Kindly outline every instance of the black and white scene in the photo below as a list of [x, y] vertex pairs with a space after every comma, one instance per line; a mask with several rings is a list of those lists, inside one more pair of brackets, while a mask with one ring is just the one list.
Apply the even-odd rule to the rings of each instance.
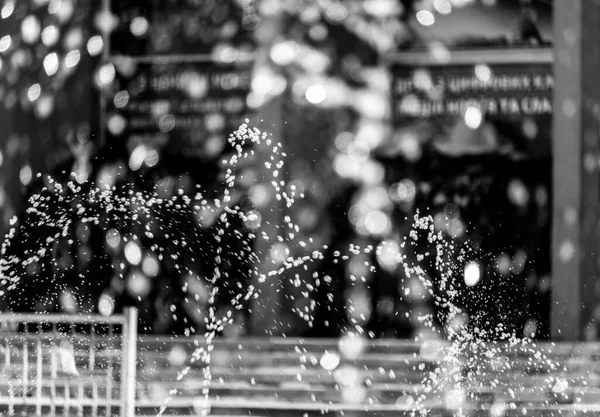
[[600, 0], [0, 0], [0, 417], [109, 417], [600, 417]]

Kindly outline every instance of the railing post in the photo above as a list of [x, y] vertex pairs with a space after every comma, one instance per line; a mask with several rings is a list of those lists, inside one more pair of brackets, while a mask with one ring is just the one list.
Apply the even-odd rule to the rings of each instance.
[[598, 339], [597, 315], [600, 298], [598, 291], [600, 244], [600, 177], [598, 164], [600, 152], [598, 109], [600, 105], [600, 79], [597, 74], [600, 61], [600, 6], [596, 0], [553, 1], [555, 63], [553, 133], [553, 242], [551, 326], [552, 339], [557, 340], [575, 341], [583, 339]]
[[124, 320], [122, 330], [122, 348], [121, 371], [121, 417], [134, 417], [135, 413], [136, 379], [137, 334], [137, 320], [138, 322], [137, 310], [133, 307], [127, 307], [124, 312]]

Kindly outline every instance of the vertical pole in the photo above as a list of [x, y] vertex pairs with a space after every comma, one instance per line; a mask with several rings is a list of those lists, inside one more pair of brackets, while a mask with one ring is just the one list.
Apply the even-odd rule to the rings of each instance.
[[594, 310], [598, 305], [599, 295], [596, 290], [596, 283], [599, 277], [598, 260], [600, 253], [600, 235], [598, 227], [599, 199], [599, 125], [600, 77], [597, 70], [600, 65], [600, 4], [596, 1], [584, 0], [554, 1], [554, 68], [555, 76], [553, 134], [553, 224], [552, 266], [553, 282], [552, 291], [551, 326], [552, 338], [556, 340], [576, 340], [584, 338], [596, 338], [592, 324]]
[[112, 415], [112, 394], [114, 373], [113, 364], [113, 360], [115, 352], [114, 333], [114, 325], [109, 324], [108, 329], [108, 334], [107, 345], [109, 354], [107, 360], [108, 360], [108, 364], [106, 368], [106, 378], [105, 413], [106, 416]]
[[56, 411], [56, 401], [57, 397], [56, 388], [57, 370], [58, 366], [57, 361], [57, 356], [59, 353], [57, 350], [57, 345], [55, 339], [57, 332], [57, 326], [54, 321], [52, 324], [52, 336], [50, 340], [51, 346], [51, 354], [50, 387], [51, 402], [50, 411], [50, 415], [55, 415]]
[[41, 416], [42, 414], [42, 403], [43, 365], [43, 352], [42, 337], [40, 329], [41, 325], [42, 324], [38, 324], [38, 333], [36, 342], [37, 346], [36, 379], [36, 415]]
[[23, 373], [22, 375], [23, 383], [22, 381], [23, 387], [22, 385], [23, 391], [23, 404], [24, 410], [28, 410], [27, 409], [28, 385], [29, 373], [28, 340], [28, 324], [26, 321], [24, 324], [24, 334], [22, 356]]
[[135, 417], [136, 371], [137, 335], [137, 310], [133, 307], [129, 307], [125, 309], [123, 326], [122, 331], [122, 348], [121, 371], [121, 417]]

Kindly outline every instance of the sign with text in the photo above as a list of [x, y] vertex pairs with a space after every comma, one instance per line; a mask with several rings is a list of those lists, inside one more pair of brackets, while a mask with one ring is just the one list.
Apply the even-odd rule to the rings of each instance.
[[246, 99], [251, 83], [251, 66], [219, 65], [211, 62], [203, 63], [137, 63], [135, 71], [130, 77], [121, 76], [118, 81], [119, 89], [110, 105], [108, 127], [115, 139], [125, 140], [129, 150], [140, 144], [147, 144], [161, 149], [163, 153], [184, 155], [188, 157], [210, 158], [218, 155], [226, 145], [227, 138], [248, 116]]
[[[484, 65], [467, 64], [408, 66], [397, 65], [391, 67], [393, 76], [392, 93], [394, 125], [398, 128], [429, 120], [431, 126], [447, 131], [451, 143], [462, 136], [462, 140], [471, 135], [468, 130], [461, 129], [459, 125], [476, 126], [493, 126], [495, 143], [509, 143], [529, 155], [545, 156], [551, 153], [551, 124], [553, 109], [553, 95], [554, 81], [551, 63], [537, 63], [496, 64]], [[469, 139], [476, 148], [475, 142], [490, 138]]]
[[552, 103], [553, 77], [551, 64], [540, 64], [538, 65], [467, 65], [418, 68], [395, 67], [393, 82], [394, 112], [396, 118], [426, 118], [440, 116], [456, 116], [462, 114], [468, 106], [477, 105], [484, 114], [492, 116], [536, 116], [552, 114]]

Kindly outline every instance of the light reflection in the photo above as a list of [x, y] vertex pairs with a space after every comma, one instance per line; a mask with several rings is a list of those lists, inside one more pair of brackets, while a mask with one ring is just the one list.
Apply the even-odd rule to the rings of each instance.
[[483, 120], [483, 116], [481, 110], [477, 107], [471, 106], [466, 109], [464, 117], [465, 124], [471, 129], [475, 130], [479, 128]]
[[396, 241], [392, 240], [383, 240], [379, 245], [376, 252], [377, 260], [381, 267], [389, 272], [393, 272], [398, 266], [399, 262], [400, 250], [400, 246]]
[[21, 182], [23, 186], [25, 186], [29, 185], [32, 179], [32, 170], [30, 166], [26, 165], [21, 168], [19, 176]]
[[22, 40], [26, 43], [31, 44], [35, 43], [38, 39], [40, 35], [41, 30], [41, 26], [39, 20], [33, 15], [29, 15], [22, 20], [21, 26], [21, 30]]
[[145, 35], [148, 30], [149, 26], [149, 22], [148, 21], [145, 17], [140, 16], [133, 18], [130, 24], [130, 30], [132, 34], [139, 37]]
[[106, 234], [105, 238], [106, 242], [111, 248], [116, 249], [120, 245], [121, 239], [120, 233], [115, 229], [109, 229]]
[[298, 45], [294, 42], [290, 41], [276, 43], [271, 49], [270, 53], [270, 57], [274, 63], [281, 66], [285, 66], [291, 64], [296, 58], [298, 49]]
[[158, 259], [153, 255], [147, 255], [144, 259], [142, 263], [142, 270], [146, 275], [150, 277], [154, 277], [158, 275], [160, 266]]
[[62, 310], [68, 313], [74, 313], [77, 311], [78, 303], [75, 295], [70, 289], [66, 289], [60, 292], [59, 299], [59, 303], [61, 306]]
[[426, 10], [422, 10], [416, 13], [416, 18], [419, 23], [424, 26], [430, 26], [434, 24], [435, 22], [435, 18], [433, 14], [430, 11]]
[[326, 99], [327, 95], [327, 91], [323, 85], [319, 84], [314, 84], [309, 87], [306, 91], [305, 96], [307, 101], [312, 104], [320, 104]]
[[474, 69], [475, 74], [478, 79], [484, 82], [488, 82], [490, 81], [492, 77], [492, 73], [491, 69], [488, 65], [480, 64], [481, 65], [476, 65]]
[[452, 9], [451, 5], [448, 0], [433, 0], [433, 5], [436, 11], [441, 14], [444, 15], [451, 13]]
[[[348, 333], [341, 338], [338, 343], [338, 347], [343, 357], [350, 360], [355, 360], [359, 358], [366, 349], [366, 340], [362, 337], [353, 333]], [[350, 373], [349, 378], [344, 378], [348, 383], [352, 383], [354, 378], [350, 375], [354, 375], [355, 368], [345, 368], [343, 369], [339, 369], [340, 373], [348, 372]]]
[[107, 123], [108, 130], [115, 135], [119, 135], [123, 133], [127, 125], [126, 119], [122, 116], [118, 114], [114, 114], [109, 117]]
[[34, 83], [28, 90], [27, 95], [29, 100], [33, 102], [39, 98], [41, 93], [41, 87], [38, 83]]
[[43, 44], [48, 47], [54, 46], [57, 42], [59, 38], [59, 32], [55, 25], [51, 25], [46, 27], [45, 27], [41, 34], [41, 39]]
[[143, 163], [147, 156], [148, 149], [144, 144], [139, 145], [131, 152], [129, 160], [129, 167], [132, 171], [136, 171], [141, 168]]
[[340, 364], [340, 360], [341, 360], [339, 355], [335, 353], [331, 353], [327, 351], [326, 350], [320, 360], [320, 364], [325, 370], [332, 371]]
[[54, 109], [54, 96], [49, 94], [42, 94], [39, 99], [35, 103], [34, 108], [34, 112], [36, 116], [40, 119], [45, 119], [49, 117], [52, 113]]
[[139, 265], [142, 259], [142, 252], [140, 247], [135, 241], [130, 241], [125, 245], [124, 252], [125, 257], [128, 262], [132, 265]]
[[481, 272], [479, 264], [475, 262], [470, 262], [465, 266], [464, 273], [464, 281], [467, 286], [473, 286], [477, 285], [480, 280], [481, 276]]
[[95, 35], [90, 38], [87, 43], [87, 49], [88, 53], [92, 56], [96, 56], [100, 54], [102, 51], [104, 45], [102, 37], [98, 35]]
[[60, 1], [56, 0], [55, 3], [58, 3], [56, 9], [56, 14], [58, 18], [61, 23], [65, 23], [70, 20], [73, 14], [75, 5], [74, 7], [73, 1], [69, 0], [62, 0]]
[[14, 3], [13, 1], [9, 1], [2, 7], [1, 14], [2, 19], [5, 19], [11, 16], [14, 10]]
[[73, 50], [68, 53], [67, 54], [65, 58], [65, 66], [68, 68], [72, 68], [78, 64], [80, 60], [80, 54], [79, 50]]
[[457, 388], [459, 389], [452, 389], [447, 391], [444, 395], [444, 402], [447, 408], [451, 410], [455, 410], [463, 407], [466, 401], [466, 391], [463, 389]]
[[105, 292], [101, 296], [98, 302], [98, 310], [101, 315], [105, 316], [109, 316], [113, 314], [115, 306], [115, 302], [113, 297], [109, 293]]
[[11, 45], [12, 39], [10, 35], [6, 35], [1, 38], [0, 39], [0, 53], [6, 52], [9, 49]]
[[412, 180], [408, 179], [404, 179], [399, 182], [392, 185], [389, 191], [390, 198], [394, 201], [401, 203], [412, 203], [416, 196], [416, 185]]
[[116, 93], [113, 100], [115, 107], [120, 108], [125, 107], [129, 101], [129, 93], [127, 90], [123, 90]]
[[47, 75], [50, 76], [54, 75], [58, 70], [59, 66], [59, 64], [58, 55], [54, 52], [53, 52], [45, 56], [43, 63], [44, 69]]
[[115, 68], [113, 64], [111, 63], [106, 63], [108, 64], [104, 64], [99, 70], [98, 73], [99, 81], [103, 84], [108, 84], [112, 82], [114, 80], [115, 76]]
[[151, 283], [148, 277], [138, 270], [132, 272], [127, 276], [125, 284], [127, 290], [132, 296], [136, 296], [140, 299], [147, 296], [150, 292], [151, 288]]

